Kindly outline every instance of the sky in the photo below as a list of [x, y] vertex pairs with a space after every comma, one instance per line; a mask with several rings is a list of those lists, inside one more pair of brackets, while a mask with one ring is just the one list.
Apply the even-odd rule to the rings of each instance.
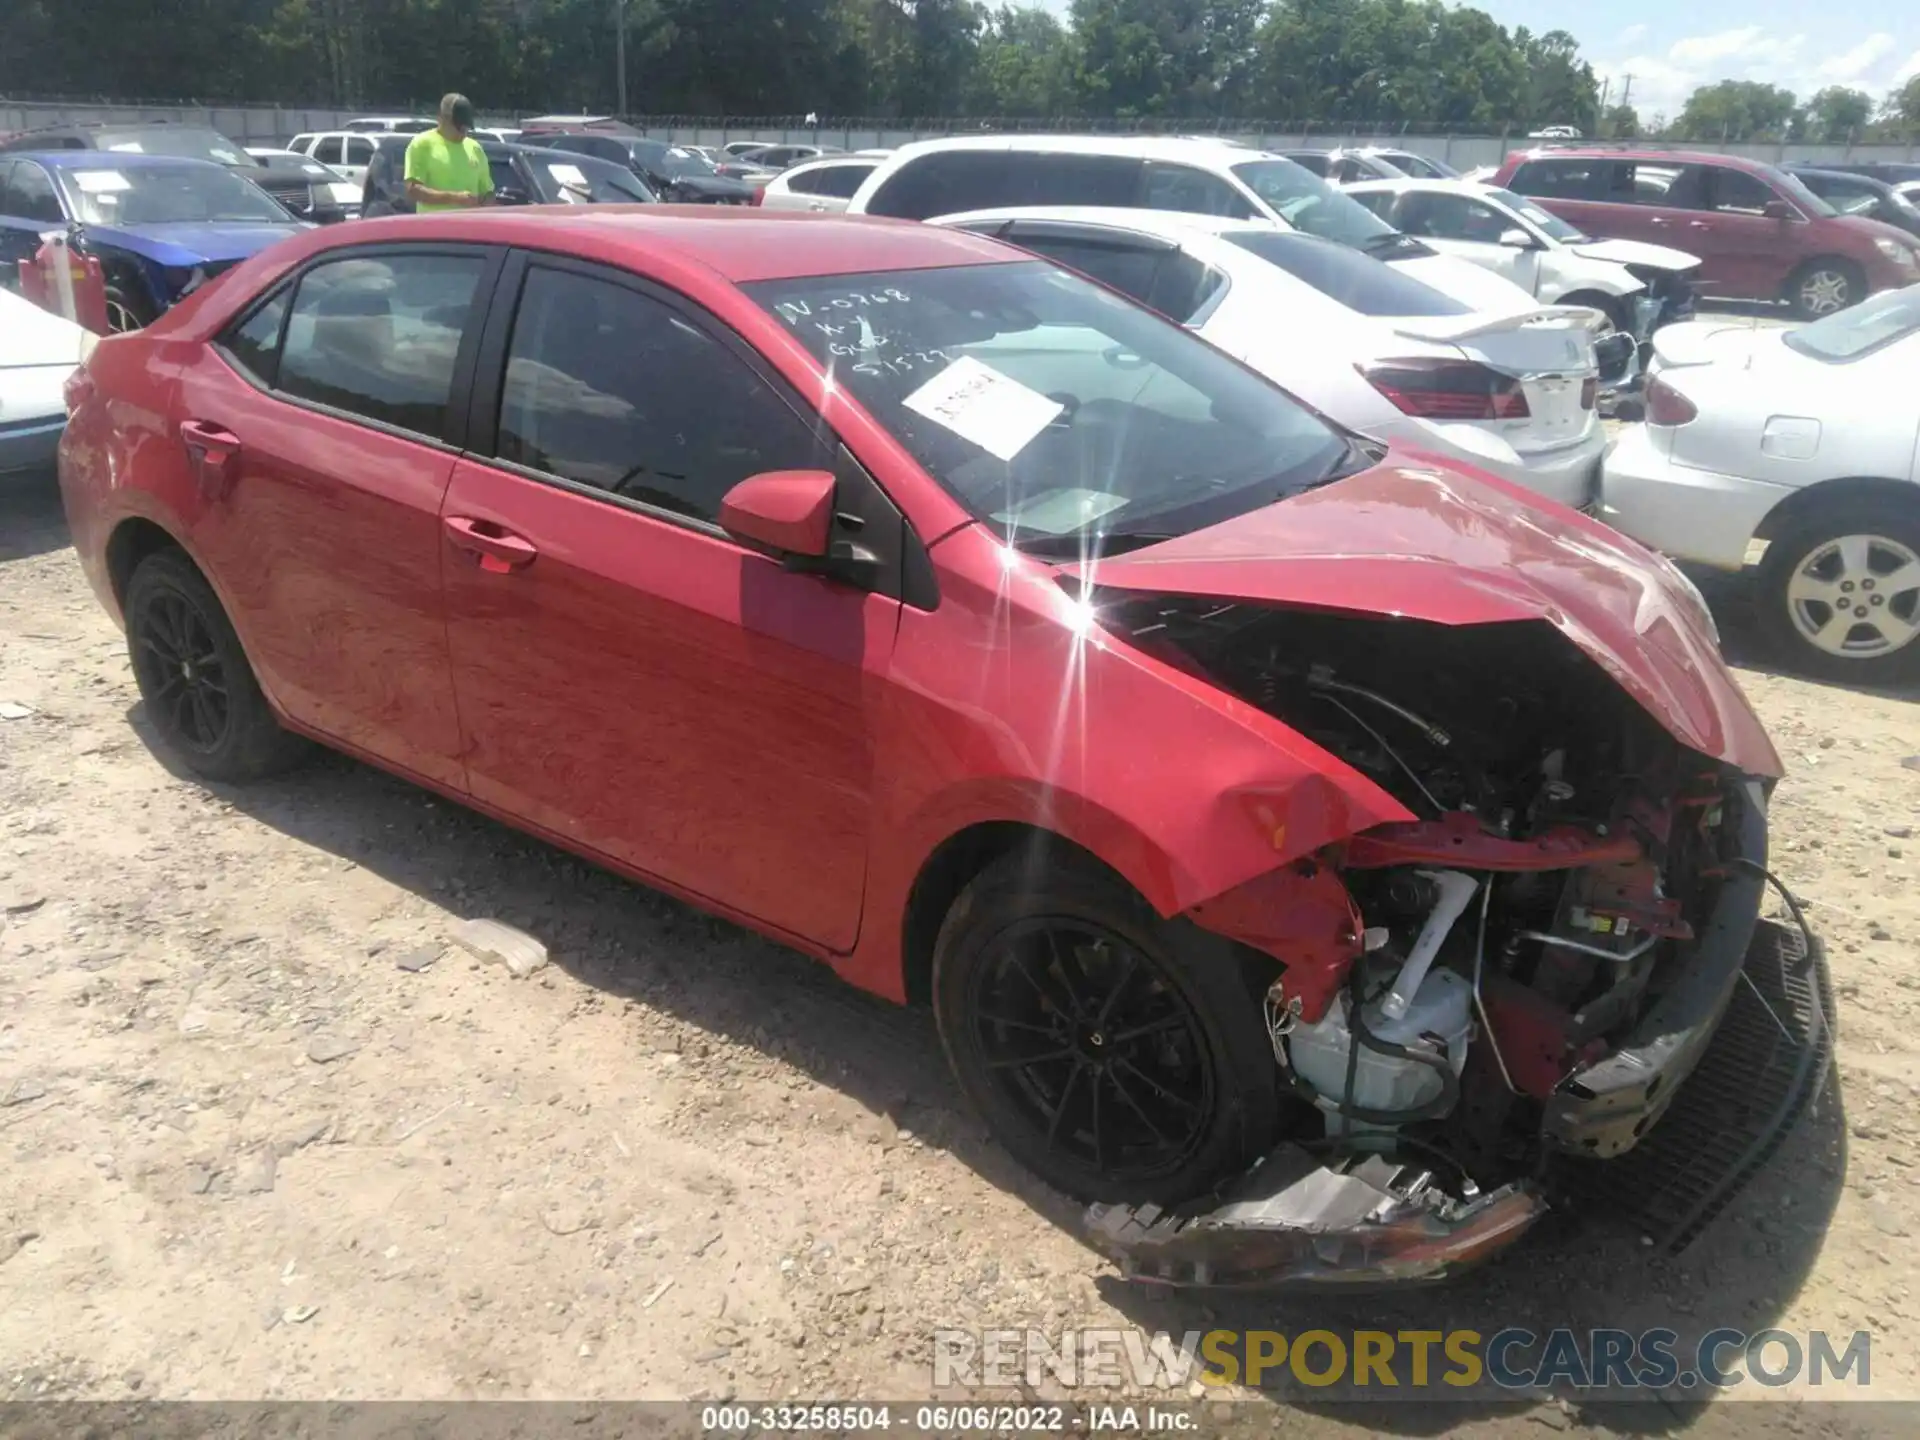
[[[1584, 56], [1609, 86], [1609, 100], [1617, 100], [1631, 74], [1631, 102], [1644, 118], [1676, 115], [1695, 86], [1727, 78], [1761, 81], [1789, 88], [1803, 99], [1831, 84], [1863, 89], [1877, 99], [1920, 72], [1920, 0], [1696, 0], [1685, 6], [1669, 0], [1610, 0], [1598, 6], [1587, 0], [1475, 0], [1475, 5], [1509, 27], [1524, 25], [1537, 32], [1561, 28], [1577, 37]], [[1041, 0], [1046, 8], [1064, 16], [1070, 0]]]

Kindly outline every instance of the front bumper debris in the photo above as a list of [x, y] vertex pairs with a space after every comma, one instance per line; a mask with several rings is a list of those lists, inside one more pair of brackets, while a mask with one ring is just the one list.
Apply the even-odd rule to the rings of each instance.
[[1445, 1280], [1507, 1248], [1546, 1210], [1544, 1199], [1529, 1186], [1514, 1184], [1467, 1201], [1455, 1201], [1433, 1186], [1422, 1169], [1373, 1154], [1323, 1163], [1291, 1143], [1274, 1151], [1210, 1207], [1163, 1211], [1154, 1206], [1093, 1205], [1085, 1214], [1089, 1242], [1118, 1263], [1129, 1280], [1169, 1287], [1249, 1287], [1403, 1285]]

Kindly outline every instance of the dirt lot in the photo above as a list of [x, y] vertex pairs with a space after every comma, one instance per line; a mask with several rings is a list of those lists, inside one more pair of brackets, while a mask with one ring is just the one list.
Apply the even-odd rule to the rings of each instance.
[[[959, 1106], [926, 1017], [867, 1001], [810, 963], [360, 766], [337, 758], [260, 788], [219, 794], [170, 773], [149, 749], [120, 637], [84, 587], [50, 493], [0, 496], [0, 701], [32, 710], [0, 731], [0, 1397], [922, 1397], [928, 1386], [936, 1327], [1478, 1326], [1873, 1330], [1873, 1394], [1920, 1399], [1917, 1278], [1920, 885], [1920, 719], [1909, 701], [1839, 692], [1749, 668], [1742, 675], [1793, 770], [1776, 803], [1776, 861], [1832, 945], [1841, 1010], [1840, 1076], [1764, 1174], [1690, 1252], [1669, 1259], [1601, 1218], [1548, 1225], [1505, 1263], [1452, 1289], [1410, 1296], [1205, 1302], [1140, 1295], [1074, 1239], [1075, 1210], [1023, 1178]], [[1677, 1395], [1621, 1418], [1548, 1401], [1525, 1416], [1443, 1406], [1392, 1428], [1532, 1434], [1532, 1426], [1731, 1430], [1733, 1410]], [[443, 950], [451, 927], [467, 916], [498, 916], [544, 939], [555, 962], [530, 980]], [[1866, 1414], [1783, 1405], [1744, 1411], [1741, 1433], [1855, 1427]], [[1242, 1409], [1294, 1434], [1386, 1421], [1254, 1401]]]

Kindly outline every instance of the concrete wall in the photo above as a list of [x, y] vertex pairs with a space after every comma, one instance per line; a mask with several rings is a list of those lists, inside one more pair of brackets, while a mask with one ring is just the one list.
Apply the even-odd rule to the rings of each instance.
[[[353, 114], [391, 113], [374, 108], [352, 111], [319, 107], [213, 106], [15, 102], [0, 99], [0, 133], [72, 121], [170, 121], [211, 126], [243, 144], [258, 144], [307, 130], [334, 128]], [[853, 149], [889, 147], [950, 133], [1000, 127], [976, 122], [930, 123], [920, 128], [886, 127], [872, 121], [819, 127], [770, 125], [753, 121], [688, 118], [640, 122], [647, 134], [684, 143], [716, 144], [745, 139], [823, 143]], [[1461, 170], [1498, 162], [1509, 150], [1527, 146], [1526, 137], [1226, 129], [1227, 136], [1267, 148], [1328, 148], [1341, 145], [1390, 144], [1440, 159]], [[1747, 145], [1697, 144], [1685, 148], [1737, 154], [1772, 162], [1920, 161], [1920, 144], [1843, 146], [1795, 144]], [[1013, 121], [1006, 128], [1033, 131], [1074, 128]], [[512, 124], [511, 118], [483, 115], [482, 124]], [[1123, 128], [1108, 122], [1098, 128], [1117, 132]]]

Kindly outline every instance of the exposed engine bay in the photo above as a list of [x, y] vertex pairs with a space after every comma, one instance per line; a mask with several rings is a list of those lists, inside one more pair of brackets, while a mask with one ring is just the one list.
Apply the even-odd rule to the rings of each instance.
[[1245, 1246], [1224, 1263], [1208, 1236], [1255, 1233], [1266, 1278], [1433, 1277], [1510, 1243], [1546, 1207], [1556, 1157], [1606, 1158], [1626, 1152], [1658, 1121], [1713, 1033], [1754, 931], [1765, 855], [1760, 788], [1684, 747], [1588, 657], [1545, 622], [1455, 626], [1168, 597], [1123, 599], [1116, 618], [1142, 648], [1235, 692], [1388, 791], [1419, 819], [1366, 831], [1293, 866], [1286, 910], [1325, 915], [1329, 902], [1350, 906], [1344, 953], [1289, 943], [1284, 933], [1198, 918], [1278, 962], [1264, 1000], [1278, 1083], [1296, 1104], [1290, 1142], [1201, 1212], [1182, 1218], [1107, 1209], [1092, 1228], [1137, 1271], [1208, 1283], [1252, 1283]]

